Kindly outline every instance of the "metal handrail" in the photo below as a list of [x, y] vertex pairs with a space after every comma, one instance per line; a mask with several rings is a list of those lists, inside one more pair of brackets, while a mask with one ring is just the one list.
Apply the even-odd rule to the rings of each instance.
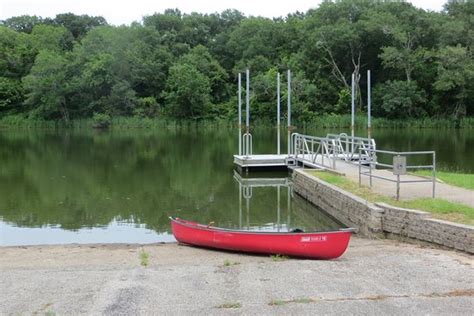
[[253, 144], [252, 135], [248, 132], [247, 132], [243, 134], [243, 154], [244, 156], [248, 156], [252, 155], [253, 148]]
[[[291, 135], [292, 143], [292, 153], [294, 156], [295, 160], [300, 159], [302, 163], [310, 163], [314, 165], [319, 165], [326, 168], [335, 169], [336, 167], [336, 146], [334, 140], [326, 138], [311, 136], [295, 133]], [[321, 162], [316, 161], [319, 156], [321, 158]], [[327, 165], [325, 162], [325, 158], [328, 163]], [[298, 157], [301, 155], [301, 158]]]
[[[351, 163], [361, 160], [365, 163], [376, 161], [376, 154], [372, 151], [376, 149], [375, 140], [371, 138], [355, 137], [349, 136], [345, 133], [337, 134], [329, 134], [325, 137], [319, 137], [292, 133], [291, 138], [290, 152], [297, 160], [299, 155], [303, 155], [302, 160], [315, 165], [320, 165], [326, 168], [336, 169], [336, 160], [342, 160]], [[320, 164], [317, 160], [319, 156], [321, 160]]]
[[[338, 158], [343, 160], [347, 162], [352, 162], [361, 160], [366, 161], [372, 161], [376, 159], [376, 155], [371, 155], [372, 151], [376, 149], [376, 144], [374, 138], [366, 138], [362, 137], [350, 136], [344, 133], [339, 134], [327, 134], [327, 139], [334, 139], [337, 147], [337, 152]], [[360, 147], [362, 150], [362, 156], [359, 151]]]
[[[378, 153], [391, 155], [395, 157], [422, 155], [432, 155], [432, 161], [431, 165], [409, 165], [407, 164], [404, 166], [405, 170], [412, 169], [426, 169], [431, 170], [432, 174], [431, 179], [406, 180], [402, 180], [399, 173], [395, 174], [395, 168], [394, 164], [381, 163], [376, 160], [370, 161], [366, 165], [361, 161], [359, 161], [359, 185], [361, 185], [361, 181], [362, 176], [368, 176], [370, 185], [372, 187], [372, 178], [380, 179], [391, 182], [395, 182], [397, 184], [396, 191], [396, 198], [399, 199], [400, 193], [400, 183], [415, 183], [432, 182], [432, 197], [435, 198], [436, 182], [436, 151], [423, 151], [403, 152], [399, 152], [383, 150], [369, 149], [369, 154], [374, 156]], [[394, 170], [394, 175], [396, 175], [396, 180], [382, 176], [373, 174], [372, 170], [378, 167], [383, 167]], [[359, 154], [362, 155], [361, 148], [359, 149]], [[368, 171], [363, 171], [363, 169], [368, 169]]]

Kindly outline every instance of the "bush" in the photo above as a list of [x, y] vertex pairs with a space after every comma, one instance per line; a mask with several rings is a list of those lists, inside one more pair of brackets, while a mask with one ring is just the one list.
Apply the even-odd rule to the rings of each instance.
[[111, 118], [108, 114], [102, 113], [94, 113], [93, 118], [93, 127], [96, 128], [107, 128], [110, 126], [111, 122]]

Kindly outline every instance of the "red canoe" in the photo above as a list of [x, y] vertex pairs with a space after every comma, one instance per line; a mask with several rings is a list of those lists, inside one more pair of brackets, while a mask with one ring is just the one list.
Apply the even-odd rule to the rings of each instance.
[[235, 251], [268, 254], [276, 254], [317, 259], [333, 259], [342, 255], [347, 248], [350, 238], [352, 229], [342, 229], [338, 231], [309, 233], [299, 232], [258, 232], [233, 230], [214, 227], [184, 220], [170, 216], [173, 234], [178, 242], [197, 246]]

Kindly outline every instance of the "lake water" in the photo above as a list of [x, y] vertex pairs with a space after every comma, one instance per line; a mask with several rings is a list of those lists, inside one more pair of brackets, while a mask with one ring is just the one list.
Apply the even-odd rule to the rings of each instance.
[[[144, 243], [173, 241], [168, 216], [172, 215], [205, 223], [213, 221], [216, 226], [258, 230], [286, 230], [299, 227], [307, 231], [336, 229], [343, 226], [326, 214], [290, 192], [285, 184], [287, 173], [250, 174], [249, 178], [258, 177], [275, 178], [280, 186], [245, 188], [248, 180], [234, 175], [232, 157], [237, 149], [237, 131], [229, 128], [215, 127], [200, 128], [194, 125], [180, 128], [175, 127], [158, 130], [87, 131], [69, 130], [6, 130], [0, 131], [0, 245], [17, 245], [79, 243]], [[373, 132], [378, 148], [392, 150], [437, 150], [438, 167], [474, 172], [474, 134], [467, 130], [382, 130]], [[274, 129], [257, 129], [254, 133], [254, 153], [274, 153], [276, 149], [276, 134]], [[305, 132], [320, 136], [333, 131], [308, 128]]]

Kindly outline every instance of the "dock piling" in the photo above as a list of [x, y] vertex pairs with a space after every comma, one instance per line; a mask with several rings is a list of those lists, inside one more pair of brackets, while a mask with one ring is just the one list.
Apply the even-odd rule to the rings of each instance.
[[281, 144], [280, 137], [280, 101], [281, 103], [280, 96], [280, 73], [278, 73], [277, 76], [277, 154], [280, 155], [280, 142]]
[[252, 155], [252, 146], [253, 148], [252, 140], [252, 136], [250, 133], [250, 128], [249, 124], [250, 116], [250, 78], [249, 69], [247, 69], [246, 72], [246, 130], [244, 135], [243, 136], [243, 147], [244, 155], [248, 157], [250, 155]]
[[249, 102], [250, 93], [249, 89], [250, 84], [250, 80], [249, 69], [247, 69], [246, 72], [246, 132], [249, 133], [249, 127], [250, 109], [250, 100]]
[[371, 74], [370, 70], [367, 70], [367, 103], [368, 121], [368, 126], [367, 124], [368, 132], [368, 137], [370, 140], [371, 136]]
[[238, 76], [238, 126], [239, 136], [238, 140], [239, 150], [239, 155], [242, 155], [242, 98], [241, 79], [241, 73], [239, 73]]
[[291, 71], [292, 70], [288, 69], [287, 74], [288, 95], [287, 104], [287, 118], [288, 132], [288, 136], [287, 140], [288, 144], [288, 157], [290, 156], [291, 152]]
[[[355, 75], [356, 74], [352, 73], [351, 82], [351, 135], [353, 139], [355, 135]], [[354, 150], [354, 145], [352, 142], [352, 148], [351, 146], [352, 153]]]

